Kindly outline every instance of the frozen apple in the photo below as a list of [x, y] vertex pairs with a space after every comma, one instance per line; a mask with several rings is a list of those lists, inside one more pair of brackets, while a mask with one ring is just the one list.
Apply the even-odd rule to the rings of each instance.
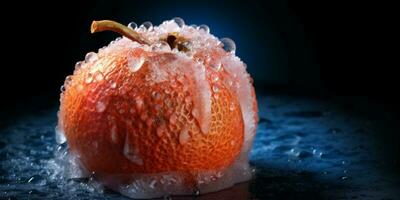
[[186, 26], [181, 18], [176, 18], [156, 26], [146, 23], [137, 28], [132, 24], [128, 27], [109, 20], [93, 21], [91, 32], [110, 30], [123, 35], [96, 53], [88, 53], [83, 61], [77, 63], [73, 75], [66, 78], [61, 98], [59, 117], [59, 134], [64, 133], [70, 150], [79, 160], [83, 168], [94, 173], [96, 179], [108, 187], [134, 198], [151, 198], [165, 195], [194, 194], [210, 192], [226, 188], [238, 182], [248, 180], [251, 176], [247, 157], [255, 132], [257, 121], [257, 105], [251, 78], [246, 71], [246, 66], [235, 54], [235, 43], [229, 39], [219, 39], [210, 34], [207, 26]]

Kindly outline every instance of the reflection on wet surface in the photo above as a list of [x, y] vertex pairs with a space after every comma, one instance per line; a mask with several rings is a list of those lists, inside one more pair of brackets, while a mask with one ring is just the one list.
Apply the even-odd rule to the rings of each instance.
[[[281, 96], [259, 96], [260, 121], [251, 156], [251, 164], [256, 168], [256, 174], [252, 181], [236, 185], [232, 188], [218, 192], [192, 197], [164, 197], [169, 199], [308, 199], [398, 199], [400, 188], [398, 152], [396, 126], [395, 119], [387, 112], [377, 106], [373, 107], [365, 103], [354, 100], [339, 101]], [[63, 177], [67, 171], [62, 171], [58, 165], [63, 153], [54, 141], [54, 129], [56, 122], [56, 109], [35, 112], [5, 126], [0, 129], [0, 157], [1, 161], [0, 174], [0, 199], [56, 198], [63, 199], [111, 199], [128, 199], [107, 189], [103, 189], [91, 179], [73, 179], [67, 180]]]

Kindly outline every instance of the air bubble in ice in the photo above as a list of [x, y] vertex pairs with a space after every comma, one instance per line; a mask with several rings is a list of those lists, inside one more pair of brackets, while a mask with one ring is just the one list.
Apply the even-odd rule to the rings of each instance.
[[98, 58], [97, 54], [93, 52], [90, 52], [86, 54], [85, 58], [85, 62], [90, 63], [96, 61]]
[[223, 38], [219, 41], [221, 41], [223, 45], [223, 49], [227, 52], [235, 53], [236, 47], [235, 43], [232, 39], [228, 38]]
[[134, 22], [130, 22], [128, 25], [128, 27], [132, 29], [136, 29], [137, 28], [137, 24]]
[[203, 24], [204, 25], [200, 25], [198, 28], [199, 30], [203, 30], [204, 32], [209, 33], [210, 31], [209, 27], [207, 25]]
[[174, 19], [173, 17], [173, 20], [178, 26], [182, 28], [185, 24], [184, 20], [183, 19], [179, 17], [175, 17]]

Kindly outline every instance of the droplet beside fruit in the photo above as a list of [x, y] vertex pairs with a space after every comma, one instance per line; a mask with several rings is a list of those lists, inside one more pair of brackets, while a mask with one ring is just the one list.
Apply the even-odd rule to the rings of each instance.
[[92, 32], [111, 30], [124, 35], [94, 53], [88, 53], [83, 61], [76, 64], [74, 74], [66, 79], [61, 97], [59, 116], [58, 134], [64, 133], [71, 153], [78, 158], [83, 168], [95, 174], [96, 179], [108, 187], [134, 198], [151, 198], [166, 195], [199, 194], [220, 190], [231, 186], [236, 183], [248, 180], [252, 176], [248, 161], [248, 155], [255, 132], [258, 119], [256, 98], [251, 78], [246, 71], [246, 66], [235, 54], [235, 43], [229, 39], [220, 40], [209, 33], [209, 28], [204, 25], [197, 27], [185, 25], [182, 19], [175, 18], [156, 26], [146, 23], [138, 27], [132, 23], [129, 27], [110, 21], [95, 21], [92, 25]]

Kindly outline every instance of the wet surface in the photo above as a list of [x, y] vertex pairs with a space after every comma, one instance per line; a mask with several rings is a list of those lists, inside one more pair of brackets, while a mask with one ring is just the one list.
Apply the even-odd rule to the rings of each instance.
[[[175, 199], [399, 199], [400, 184], [399, 167], [399, 138], [396, 127], [398, 119], [377, 104], [373, 106], [366, 100], [351, 98], [333, 100], [283, 96], [259, 96], [260, 121], [251, 156], [251, 163], [256, 169], [255, 176], [251, 182], [239, 184], [230, 189], [214, 193], [192, 197], [165, 197]], [[64, 152], [56, 144], [54, 136], [57, 108], [52, 109], [37, 109], [14, 120], [2, 115], [2, 119], [8, 118], [7, 122], [0, 125], [0, 199], [128, 199], [116, 193], [102, 188], [91, 179], [66, 179], [65, 174], [69, 172], [60, 168]]]

